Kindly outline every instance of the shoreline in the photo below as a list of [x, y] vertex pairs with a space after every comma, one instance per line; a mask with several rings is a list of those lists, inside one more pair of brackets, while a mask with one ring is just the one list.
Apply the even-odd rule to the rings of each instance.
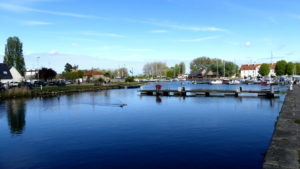
[[42, 89], [38, 88], [31, 89], [21, 88], [16, 88], [8, 90], [9, 91], [0, 92], [0, 99], [3, 100], [15, 99], [24, 98], [48, 97], [52, 97], [67, 94], [75, 93], [88, 92], [116, 89], [123, 89], [138, 88], [147, 83], [118, 83], [116, 84], [103, 85], [83, 84], [79, 85], [59, 86], [51, 86], [43, 87]]

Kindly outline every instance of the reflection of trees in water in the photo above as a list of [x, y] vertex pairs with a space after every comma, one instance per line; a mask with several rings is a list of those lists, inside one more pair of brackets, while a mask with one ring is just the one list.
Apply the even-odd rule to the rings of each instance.
[[5, 103], [1, 101], [0, 102], [0, 119], [4, 117], [5, 113], [5, 110], [4, 112], [5, 108]]
[[23, 131], [25, 127], [25, 117], [26, 105], [24, 100], [9, 100], [11, 101], [7, 101], [7, 115], [8, 123], [10, 127], [11, 133], [16, 134], [22, 134]]

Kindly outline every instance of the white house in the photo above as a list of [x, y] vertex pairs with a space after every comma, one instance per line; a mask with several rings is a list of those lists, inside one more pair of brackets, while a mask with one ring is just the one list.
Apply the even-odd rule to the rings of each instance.
[[25, 73], [25, 79], [30, 81], [31, 80], [35, 79], [38, 73], [38, 70], [36, 70], [30, 69], [32, 70], [27, 70]]
[[[246, 65], [242, 65], [240, 71], [241, 69], [241, 74], [240, 74], [242, 78], [255, 78], [262, 75], [259, 74], [259, 70], [261, 66], [261, 64], [244, 64]], [[275, 70], [276, 64], [269, 64], [270, 66], [270, 72], [268, 76], [270, 77], [272, 76], [276, 76]]]
[[13, 67], [9, 68], [6, 64], [0, 63], [0, 82], [2, 83], [19, 82], [23, 81], [24, 79], [21, 75], [16, 69], [16, 68]]
[[11, 80], [14, 82], [20, 82], [24, 81], [24, 78], [23, 77], [18, 71], [15, 67], [11, 67], [10, 69], [10, 73], [11, 73], [13, 79]]

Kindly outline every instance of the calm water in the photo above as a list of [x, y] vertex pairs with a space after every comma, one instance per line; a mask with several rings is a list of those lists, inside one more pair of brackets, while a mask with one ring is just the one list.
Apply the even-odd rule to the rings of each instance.
[[[282, 105], [283, 97], [274, 100], [259, 98], [241, 98], [227, 97], [223, 98], [209, 97], [188, 97], [184, 99], [176, 97], [163, 97], [159, 98], [148, 96], [139, 96], [136, 89], [115, 90], [77, 94], [55, 98], [24, 100], [17, 100], [0, 102], [0, 169], [39, 169], [70, 168], [75, 169], [90, 168], [113, 169], [215, 169], [223, 168], [238, 169], [257, 169], [261, 168], [264, 153], [268, 146], [274, 128], [274, 124]], [[119, 104], [129, 105], [121, 108]]]

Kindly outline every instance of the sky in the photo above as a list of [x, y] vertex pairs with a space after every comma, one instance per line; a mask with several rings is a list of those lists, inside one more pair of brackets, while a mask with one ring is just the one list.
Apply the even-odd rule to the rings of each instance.
[[145, 63], [156, 61], [166, 62], [169, 67], [183, 61], [189, 69], [189, 63], [195, 58], [203, 56], [228, 60], [239, 64], [268, 63], [283, 59], [290, 61], [300, 61], [299, 33], [300, 29], [300, 2], [296, 0], [253, 0], [249, 1], [235, 0], [83, 0], [0, 0], [0, 59], [3, 58], [7, 38], [11, 36], [17, 36], [22, 40], [26, 65], [28, 69], [43, 67], [50, 67], [59, 72], [63, 71], [65, 63], [78, 64], [80, 69], [100, 68], [105, 69], [114, 69], [125, 66], [136, 74], [141, 74]]

